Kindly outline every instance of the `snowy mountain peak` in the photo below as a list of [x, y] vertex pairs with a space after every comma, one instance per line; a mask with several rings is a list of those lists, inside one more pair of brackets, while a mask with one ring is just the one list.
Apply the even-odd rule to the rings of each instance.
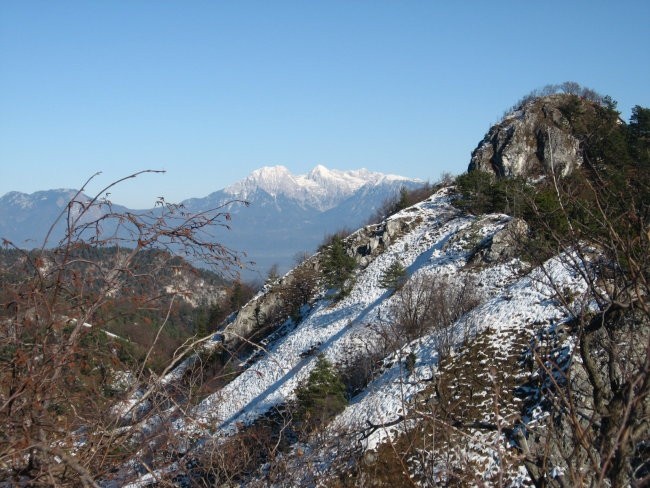
[[280, 165], [268, 167], [263, 167], [254, 171], [244, 179], [224, 189], [224, 192], [239, 199], [249, 199], [256, 191], [261, 190], [275, 198], [282, 196], [298, 201], [301, 205], [323, 211], [334, 207], [366, 185], [374, 186], [388, 182], [400, 181], [407, 182], [417, 182], [404, 177], [373, 172], [366, 169], [342, 171], [328, 168], [323, 165], [319, 164], [306, 174], [300, 175], [294, 175], [284, 166]]
[[324, 165], [318, 164], [307, 174], [310, 178], [319, 176], [320, 175], [327, 175], [331, 173], [331, 171], [326, 167]]
[[285, 166], [281, 165], [274, 166], [265, 166], [254, 171], [246, 178], [248, 179], [255, 180], [263, 183], [277, 181], [292, 177], [291, 172]]
[[284, 190], [282, 187], [286, 187], [294, 182], [293, 176], [287, 168], [280, 165], [270, 167], [266, 166], [258, 169], [254, 171], [244, 179], [226, 188], [226, 192], [236, 194], [238, 194], [259, 188], [273, 195]]

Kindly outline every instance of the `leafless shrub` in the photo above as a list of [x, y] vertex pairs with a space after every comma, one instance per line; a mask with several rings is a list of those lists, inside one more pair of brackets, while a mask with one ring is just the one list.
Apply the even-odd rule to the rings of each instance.
[[533, 90], [524, 96], [511, 107], [505, 111], [502, 118], [514, 111], [520, 109], [525, 105], [538, 98], [563, 93], [580, 97], [585, 99], [605, 106], [609, 101], [608, 97], [604, 96], [590, 88], [581, 86], [578, 82], [567, 81], [560, 84], [548, 84], [541, 88]]
[[316, 269], [307, 264], [298, 267], [291, 273], [279, 287], [279, 292], [283, 305], [283, 312], [288, 316], [297, 319], [300, 317], [302, 307], [311, 302], [320, 282], [320, 276]]
[[410, 280], [397, 292], [392, 310], [392, 314], [395, 325], [395, 333], [397, 337], [403, 336], [410, 341], [433, 331], [441, 355], [448, 354], [453, 347], [455, 338], [459, 333], [451, 327], [459, 318], [478, 304], [479, 300], [473, 281], [468, 278], [460, 281], [445, 277], [437, 276], [418, 275]]
[[[545, 277], [553, 289], [553, 297], [573, 318], [568, 332], [576, 343], [570, 355], [562, 365], [542, 349], [537, 352], [536, 363], [541, 375], [551, 385], [542, 393], [550, 411], [543, 428], [532, 437], [519, 439], [528, 471], [535, 482], [552, 486], [574, 485], [611, 486], [641, 486], [648, 482], [649, 464], [643, 450], [650, 435], [650, 264], [647, 202], [642, 174], [627, 182], [624, 192], [598, 176], [599, 185], [586, 180], [584, 193], [590, 198], [588, 206], [576, 196], [560, 190], [555, 193], [565, 232], [548, 225], [545, 254], [555, 254], [565, 251], [563, 264], [586, 283], [586, 291], [579, 301], [549, 274]], [[578, 206], [584, 213], [582, 219], [577, 219], [567, 209]], [[620, 207], [616, 202], [629, 202]], [[536, 216], [543, 222], [541, 211]]]
[[[182, 207], [160, 200], [155, 210], [148, 212], [116, 212], [104, 197], [113, 186], [142, 173], [137, 173], [109, 185], [88, 201], [81, 199], [81, 190], [63, 210], [52, 228], [59, 222], [65, 222], [66, 236], [57, 246], [54, 261], [45, 262], [38, 254], [24, 253], [26, 268], [17, 280], [2, 281], [0, 319], [0, 421], [3, 427], [0, 433], [0, 478], [20, 483], [57, 485], [78, 484], [95, 486], [95, 480], [117, 466], [127, 454], [114, 430], [120, 420], [110, 413], [115, 400], [115, 373], [127, 368], [119, 359], [120, 340], [106, 335], [100, 309], [110, 304], [123, 288], [127, 279], [137, 272], [134, 267], [138, 254], [145, 249], [162, 248], [232, 271], [242, 265], [239, 255], [216, 242], [213, 233], [216, 228], [228, 226], [229, 215], [224, 207], [192, 215]], [[74, 252], [89, 243], [94, 246], [117, 246], [121, 251], [110, 266], [101, 265], [86, 259], [83, 264], [95, 267], [92, 286], [76, 267], [82, 260]], [[173, 396], [158, 393], [158, 382], [154, 380], [144, 396], [162, 411]], [[149, 350], [141, 364], [130, 370], [136, 382], [146, 380]], [[172, 367], [184, 357], [186, 348], [175, 353]], [[49, 234], [42, 246], [49, 245]], [[171, 296], [167, 308], [174, 304]], [[159, 331], [166, 325], [163, 319]]]
[[326, 234], [323, 238], [319, 246], [318, 245], [318, 250], [323, 250], [331, 246], [334, 241], [338, 239], [342, 240], [349, 236], [353, 231], [348, 228], [344, 227], [336, 231]]
[[425, 200], [431, 196], [440, 186], [444, 186], [446, 182], [450, 182], [450, 175], [445, 173], [441, 177], [441, 182], [432, 185], [428, 181], [421, 186], [409, 190], [404, 186], [397, 195], [385, 199], [368, 220], [365, 225], [378, 224], [388, 217], [403, 209]]
[[381, 352], [369, 349], [366, 353], [357, 355], [354, 360], [345, 366], [341, 373], [342, 380], [346, 386], [348, 396], [352, 397], [363, 390], [368, 384], [381, 370], [381, 366], [382, 360], [385, 356]]

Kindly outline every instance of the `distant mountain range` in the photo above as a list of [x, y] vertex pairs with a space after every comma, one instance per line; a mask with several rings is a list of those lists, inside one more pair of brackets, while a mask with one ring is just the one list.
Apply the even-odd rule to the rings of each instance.
[[[303, 251], [312, 252], [326, 235], [345, 227], [354, 229], [363, 224], [387, 199], [394, 198], [402, 187], [411, 189], [422, 185], [423, 181], [374, 172], [364, 169], [348, 171], [332, 170], [319, 164], [306, 175], [294, 175], [284, 166], [264, 167], [254, 171], [244, 179], [202, 198], [192, 198], [181, 202], [191, 213], [207, 210], [238, 200], [250, 202], [248, 207], [234, 203], [227, 206], [232, 216], [231, 230], [217, 235], [219, 241], [232, 249], [245, 252], [248, 260], [255, 262], [253, 269], [244, 272], [243, 277], [250, 279], [262, 277], [273, 264], [278, 264], [282, 272], [293, 265], [295, 255]], [[57, 189], [26, 194], [18, 192], [9, 192], [0, 198], [0, 238], [8, 239], [20, 247], [31, 248], [40, 246], [57, 216], [75, 194], [77, 190]], [[52, 232], [49, 242], [55, 244], [64, 234], [64, 226], [58, 225]], [[113, 204], [113, 211], [126, 211], [128, 208]]]

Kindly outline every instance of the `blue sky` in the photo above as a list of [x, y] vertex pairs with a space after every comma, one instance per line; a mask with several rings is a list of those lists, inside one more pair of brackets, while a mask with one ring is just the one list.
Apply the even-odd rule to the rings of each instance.
[[170, 201], [206, 195], [232, 183], [260, 166], [282, 164], [295, 173], [304, 173], [317, 164], [340, 169], [361, 168], [435, 180], [444, 172], [460, 173], [465, 170], [472, 150], [503, 111], [527, 93], [546, 84], [573, 80], [613, 97], [626, 120], [633, 105], [650, 106], [650, 1], [464, 1], [229, 1], [0, 1], [0, 195], [12, 190], [27, 192], [60, 187], [79, 187], [93, 172], [104, 172], [89, 190], [141, 169], [165, 169], [167, 174], [145, 176], [121, 185], [111, 193], [114, 201], [133, 207], [149, 207], [160, 194]]

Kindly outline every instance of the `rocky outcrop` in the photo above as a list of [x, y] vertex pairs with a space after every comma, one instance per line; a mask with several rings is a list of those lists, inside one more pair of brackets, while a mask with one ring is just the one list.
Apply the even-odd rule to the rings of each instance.
[[231, 322], [227, 324], [223, 331], [224, 343], [227, 348], [233, 350], [262, 327], [264, 318], [276, 315], [278, 310], [284, 305], [282, 289], [290, 287], [304, 271], [318, 273], [319, 265], [319, 253], [306, 260], [295, 268], [289, 273], [276, 282], [267, 286], [262, 292], [257, 295], [242, 307]]
[[[346, 240], [349, 252], [356, 260], [361, 267], [365, 267], [393, 241], [400, 236], [405, 234], [415, 227], [422, 219], [405, 217], [393, 218], [376, 225], [370, 225], [362, 228], [349, 236]], [[404, 213], [408, 213], [407, 209]]]
[[528, 235], [528, 225], [521, 219], [515, 218], [508, 221], [503, 228], [481, 241], [472, 251], [468, 260], [468, 264], [472, 265], [491, 264], [499, 262], [504, 262], [520, 255], [521, 247]]
[[[322, 257], [322, 253], [317, 253], [308, 259], [267, 289], [243, 306], [233, 320], [223, 330], [224, 342], [227, 347], [234, 349], [236, 345], [256, 331], [260, 326], [260, 317], [265, 317], [274, 313], [282, 304], [282, 289], [290, 286], [304, 271], [318, 273]], [[421, 222], [421, 218], [410, 214], [417, 211], [412, 208], [405, 210], [398, 215], [388, 219], [379, 224], [365, 226], [344, 239], [348, 254], [354, 257], [359, 267], [364, 268], [374, 260], [394, 240], [410, 231]]]
[[579, 140], [572, 135], [570, 125], [560, 108], [569, 95], [552, 95], [530, 101], [508, 115], [499, 123], [493, 126], [472, 153], [468, 171], [480, 170], [493, 173], [498, 177], [512, 177], [516, 176], [529, 177], [553, 173], [564, 176], [583, 163]]

